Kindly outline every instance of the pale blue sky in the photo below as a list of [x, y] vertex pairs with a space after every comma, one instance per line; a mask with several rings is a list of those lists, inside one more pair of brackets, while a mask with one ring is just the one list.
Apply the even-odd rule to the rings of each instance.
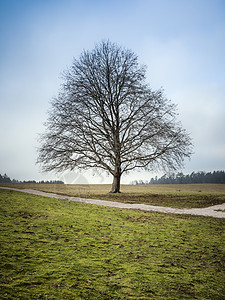
[[[184, 126], [193, 138], [195, 153], [190, 161], [186, 162], [183, 172], [225, 170], [225, 44], [225, 0], [116, 0], [112, 1], [90, 0], [0, 0], [0, 163], [0, 173], [6, 173], [10, 176], [19, 180], [57, 178], [52, 174], [43, 175], [39, 172], [39, 168], [35, 163], [37, 155], [37, 134], [44, 131], [43, 124], [46, 120], [50, 99], [58, 93], [60, 82], [60, 73], [73, 62], [73, 57], [78, 58], [83, 49], [93, 49], [95, 45], [103, 39], [108, 39], [132, 50], [139, 56], [139, 61], [148, 66], [148, 81], [154, 89], [164, 87], [167, 97], [178, 105], [179, 117]], [[122, 178], [122, 183], [128, 183], [134, 179], [149, 180], [155, 173], [135, 172]], [[91, 176], [85, 172], [86, 183], [110, 183], [112, 178], [103, 176]], [[80, 174], [74, 173], [75, 181], [81, 179]]]

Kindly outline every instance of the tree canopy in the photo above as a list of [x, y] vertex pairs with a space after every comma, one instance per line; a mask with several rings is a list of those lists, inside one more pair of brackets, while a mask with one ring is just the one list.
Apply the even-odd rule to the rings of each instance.
[[185, 158], [191, 155], [192, 144], [190, 137], [177, 120], [177, 110], [175, 105], [165, 97], [162, 89], [152, 90], [146, 82], [146, 67], [139, 65], [138, 58], [131, 50], [123, 48], [109, 41], [103, 41], [91, 51], [83, 51], [79, 59], [74, 59], [73, 65], [63, 73], [63, 83], [57, 97], [52, 100], [51, 107], [46, 125], [46, 132], [41, 135], [38, 161], [42, 166], [43, 171], [58, 171], [94, 168], [99, 170], [103, 169], [113, 176], [112, 192], [120, 192], [120, 179], [123, 174], [136, 168], [150, 170], [156, 168], [171, 169], [175, 170], [181, 167]]
[[168, 175], [166, 174], [159, 178], [151, 178], [151, 180], [146, 184], [195, 184], [210, 183], [221, 184], [225, 184], [225, 173], [224, 171], [220, 171], [208, 172], [198, 171], [200, 172], [193, 172], [190, 174], [185, 175], [181, 172], [180, 172], [176, 174], [170, 174]]
[[26, 180], [20, 181], [15, 179], [11, 179], [7, 174], [1, 175], [0, 173], [0, 183], [32, 183], [37, 184], [35, 183], [42, 184], [64, 184], [64, 182], [60, 180], [51, 180], [43, 181], [45, 180], [40, 181], [32, 180]]

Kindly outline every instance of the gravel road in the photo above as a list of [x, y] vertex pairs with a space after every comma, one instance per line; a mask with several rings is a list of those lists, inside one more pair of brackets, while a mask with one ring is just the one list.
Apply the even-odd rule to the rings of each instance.
[[36, 190], [28, 189], [18, 189], [14, 188], [0, 187], [2, 189], [8, 189], [31, 194], [38, 195], [46, 197], [50, 197], [60, 199], [64, 199], [84, 203], [99, 205], [103, 206], [114, 207], [122, 209], [134, 209], [148, 211], [177, 214], [186, 214], [203, 216], [207, 216], [219, 218], [225, 218], [225, 203], [218, 205], [212, 206], [205, 208], [196, 208], [186, 209], [188, 208], [181, 209], [171, 208], [169, 207], [155, 206], [143, 204], [130, 204], [117, 202], [100, 200], [75, 197], [68, 196], [64, 195], [60, 195], [52, 193], [48, 193]]

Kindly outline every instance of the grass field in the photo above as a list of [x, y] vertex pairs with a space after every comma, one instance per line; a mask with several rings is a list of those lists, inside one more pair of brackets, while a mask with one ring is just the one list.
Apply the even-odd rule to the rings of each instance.
[[111, 185], [77, 185], [55, 184], [1, 184], [2, 186], [6, 186], [18, 188], [24, 188], [35, 189], [47, 192], [51, 192], [65, 195], [82, 197], [117, 201], [127, 203], [141, 203], [153, 205], [157, 205], [178, 208], [200, 208], [225, 203], [225, 184], [204, 184], [158, 185], [121, 185], [121, 194], [115, 194], [109, 193]]
[[[175, 215], [115, 209], [26, 194], [7, 190], [0, 190], [0, 237], [1, 241], [0, 294], [0, 299], [149, 299], [225, 299], [224, 281], [225, 277], [225, 248], [224, 244], [225, 232], [225, 220], [215, 218], [179, 215]], [[210, 194], [216, 195], [221, 193], [211, 191]]]

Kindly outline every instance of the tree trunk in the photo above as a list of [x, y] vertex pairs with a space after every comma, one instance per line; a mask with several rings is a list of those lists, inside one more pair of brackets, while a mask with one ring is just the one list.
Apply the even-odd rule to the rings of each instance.
[[111, 193], [120, 193], [120, 184], [121, 174], [120, 172], [116, 172], [114, 175], [112, 186]]

